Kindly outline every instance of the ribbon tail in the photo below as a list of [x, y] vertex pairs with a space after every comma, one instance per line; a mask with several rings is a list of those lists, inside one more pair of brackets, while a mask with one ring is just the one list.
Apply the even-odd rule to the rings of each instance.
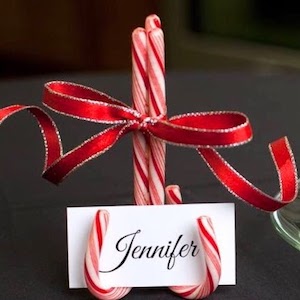
[[38, 107], [34, 106], [17, 105], [13, 105], [0, 109], [0, 124], [8, 118], [13, 115], [19, 112], [26, 110], [30, 112], [36, 119], [39, 125], [41, 132], [43, 136], [44, 144], [46, 150], [45, 153], [45, 160], [44, 171], [56, 160], [61, 156], [62, 152], [62, 147], [59, 133], [55, 123], [47, 113]]
[[64, 180], [69, 174], [87, 162], [95, 158], [109, 150], [124, 134], [128, 132], [131, 125], [130, 124], [124, 125], [123, 124], [109, 128], [94, 136], [87, 140], [77, 147], [63, 155], [57, 160], [48, 168], [47, 168], [43, 174], [44, 178], [53, 183], [57, 184]]
[[274, 211], [282, 207], [291, 202], [296, 198], [298, 189], [297, 178], [297, 170], [293, 155], [288, 141], [286, 137], [284, 137], [270, 144], [269, 147], [273, 160], [277, 170], [280, 186], [280, 197], [271, 197], [253, 185], [240, 174], [215, 150], [211, 148], [198, 148], [197, 150], [218, 180], [224, 185], [229, 192], [244, 201], [256, 207], [269, 212]]

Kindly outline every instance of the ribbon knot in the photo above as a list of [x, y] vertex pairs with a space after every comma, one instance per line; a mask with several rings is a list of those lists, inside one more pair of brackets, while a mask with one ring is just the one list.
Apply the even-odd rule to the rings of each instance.
[[139, 123], [137, 129], [138, 130], [144, 133], [146, 133], [148, 129], [149, 125], [154, 126], [159, 120], [163, 119], [163, 116], [159, 117], [161, 116], [155, 117], [151, 117], [146, 115], [142, 115], [139, 119]]
[[155, 121], [157, 121], [148, 116], [142, 116], [141, 119], [140, 124], [139, 122], [138, 130], [140, 130], [144, 132], [144, 130], [145, 132], [148, 126], [148, 124], [154, 124]]

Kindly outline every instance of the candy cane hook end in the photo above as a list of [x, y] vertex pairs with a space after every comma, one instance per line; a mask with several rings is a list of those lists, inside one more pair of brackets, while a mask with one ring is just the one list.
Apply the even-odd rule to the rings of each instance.
[[122, 298], [130, 292], [131, 288], [125, 287], [116, 287], [104, 288], [102, 284], [101, 279], [99, 276], [99, 261], [104, 240], [109, 222], [109, 213], [105, 210], [99, 210], [96, 214], [94, 219], [88, 240], [88, 244], [85, 258], [84, 267], [84, 274], [86, 283], [89, 290], [97, 299], [104, 300], [116, 300]]
[[[220, 254], [212, 222], [210, 216], [200, 216], [197, 220], [198, 231], [203, 248], [204, 253], [205, 265], [205, 279], [201, 284], [193, 286], [175, 286], [169, 288], [181, 297], [187, 299], [201, 299], [205, 298], [214, 292], [218, 286], [221, 274], [221, 263]], [[168, 204], [182, 204], [182, 199], [179, 186], [173, 185], [166, 188], [166, 198]]]

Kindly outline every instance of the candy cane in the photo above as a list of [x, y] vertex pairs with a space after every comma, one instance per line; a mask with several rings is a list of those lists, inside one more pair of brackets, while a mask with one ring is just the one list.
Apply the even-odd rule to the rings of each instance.
[[99, 263], [100, 255], [103, 243], [107, 229], [109, 221], [109, 213], [104, 210], [99, 210], [96, 214], [89, 236], [87, 249], [85, 258], [84, 271], [85, 280], [88, 288], [91, 293], [97, 298], [103, 300], [113, 300], [120, 299], [126, 295], [130, 292], [131, 288], [125, 287], [119, 287], [103, 288], [101, 282], [101, 278], [99, 278]]
[[[149, 97], [149, 116], [165, 117], [166, 113], [165, 88], [165, 84], [164, 47], [164, 37], [161, 28], [161, 22], [157, 16], [151, 15], [146, 20], [146, 30], [148, 38], [147, 50], [148, 56]], [[217, 245], [212, 223], [209, 217], [203, 216], [197, 219], [199, 233], [204, 252], [206, 267], [205, 281], [201, 284], [196, 286], [178, 286], [169, 288], [180, 296], [187, 299], [201, 299], [206, 297], [212, 293], [217, 287], [219, 283], [221, 272], [221, 264], [219, 250]], [[150, 196], [152, 204], [164, 204], [165, 169], [165, 143], [154, 139], [150, 137], [149, 176], [149, 186]], [[166, 189], [167, 204], [182, 204], [182, 199], [180, 191], [178, 186], [168, 186]]]
[[[220, 255], [213, 227], [211, 220], [208, 216], [202, 216], [197, 219], [199, 235], [203, 248], [204, 252], [205, 264], [205, 280], [200, 285], [192, 286], [177, 286], [169, 287], [171, 290], [183, 298], [190, 299], [202, 299], [208, 296], [215, 291], [218, 286], [221, 274], [221, 264]], [[166, 200], [167, 204], [182, 204], [182, 199], [179, 187], [175, 185], [173, 186], [168, 186], [166, 189]]]
[[[149, 106], [149, 116], [152, 117], [164, 118], [166, 115], [165, 82], [165, 72], [164, 49], [164, 37], [162, 29], [160, 27], [161, 25], [160, 20], [155, 14], [147, 17], [145, 24], [147, 35], [147, 61], [149, 84], [148, 92]], [[151, 203], [157, 205], [164, 204], [165, 172], [165, 159], [166, 147], [165, 143], [150, 137], [149, 146], [149, 190]]]
[[[148, 115], [147, 83], [147, 65], [146, 67], [147, 57], [147, 38], [145, 28], [136, 28], [132, 34], [132, 85], [133, 107], [144, 115]], [[149, 150], [148, 143], [149, 138], [138, 132], [133, 133], [133, 149], [134, 189], [134, 200], [137, 205], [150, 205], [149, 187], [148, 154]]]

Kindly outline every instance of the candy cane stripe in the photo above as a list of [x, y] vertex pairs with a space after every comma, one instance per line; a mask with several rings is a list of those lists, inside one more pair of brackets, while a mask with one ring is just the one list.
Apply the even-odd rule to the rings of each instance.
[[[164, 183], [164, 167], [161, 156], [158, 155], [158, 157], [154, 155], [154, 150], [151, 154], [152, 163], [156, 172], [157, 176], [158, 177], [161, 184], [163, 185]], [[156, 142], [152, 143], [152, 140], [150, 144], [152, 146], [154, 145], [153, 149], [157, 151], [157, 153], [162, 153], [162, 152], [159, 148], [159, 147]]]
[[212, 237], [212, 235], [208, 233], [207, 227], [204, 226], [203, 223], [198, 221], [198, 225], [199, 225], [204, 238], [206, 238], [207, 239], [209, 243], [214, 249], [218, 254], [219, 256], [219, 250], [217, 245], [215, 241]]
[[120, 299], [130, 292], [131, 288], [123, 287], [117, 287], [103, 288], [101, 283], [101, 279], [99, 276], [99, 261], [104, 238], [106, 233], [109, 220], [109, 215], [107, 211], [103, 210], [99, 210], [96, 214], [88, 240], [88, 245], [86, 254], [85, 258], [84, 269], [84, 274], [87, 286], [90, 292], [97, 298], [103, 300], [115, 300]]
[[[147, 68], [149, 83], [148, 89], [149, 109], [149, 117], [160, 117], [164, 118], [166, 115], [165, 82], [164, 67], [164, 37], [163, 32], [161, 29], [161, 23], [158, 17], [154, 15], [152, 15], [146, 18], [145, 26], [147, 34]], [[165, 168], [165, 157], [166, 147], [164, 142], [156, 141], [150, 136], [149, 150], [150, 154], [149, 159], [149, 184], [150, 200], [152, 204], [164, 204]]]
[[157, 29], [159, 30], [154, 30], [149, 33], [149, 41], [151, 49], [157, 61], [161, 71], [164, 76], [165, 71], [164, 62], [164, 57], [163, 53], [164, 49], [163, 42], [163, 34], [160, 33], [161, 30]]
[[[147, 50], [147, 38], [145, 29], [141, 28], [137, 28], [132, 35], [132, 84], [133, 106], [143, 115], [148, 114], [148, 106], [147, 91], [148, 81], [146, 52]], [[133, 151], [134, 157], [133, 161], [134, 177], [134, 199], [136, 204], [141, 205], [145, 205], [150, 204], [149, 185], [149, 180], [148, 157], [149, 156], [148, 141], [144, 135], [136, 131], [133, 135]]]

